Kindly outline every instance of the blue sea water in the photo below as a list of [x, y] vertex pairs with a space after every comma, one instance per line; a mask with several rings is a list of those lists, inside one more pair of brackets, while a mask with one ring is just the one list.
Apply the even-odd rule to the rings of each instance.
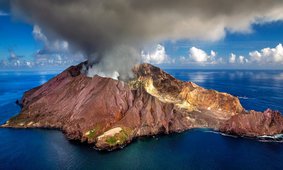
[[[0, 169], [115, 169], [283, 169], [283, 143], [277, 142], [278, 143], [261, 142], [249, 139], [224, 136], [204, 129], [197, 129], [178, 134], [167, 135], [138, 139], [124, 149], [111, 152], [100, 152], [95, 150], [90, 146], [68, 141], [61, 132], [56, 130], [34, 129], [8, 129], [0, 128]], [[245, 108], [262, 111], [268, 107], [283, 112], [283, 71], [259, 71], [197, 70], [166, 70], [171, 74], [177, 78], [186, 81], [192, 81], [203, 87], [229, 93], [239, 97], [242, 104]], [[20, 109], [14, 102], [22, 97], [23, 92], [33, 87], [40, 85], [56, 75], [56, 72], [2, 72], [0, 74], [0, 122], [1, 124], [11, 117], [19, 113]]]

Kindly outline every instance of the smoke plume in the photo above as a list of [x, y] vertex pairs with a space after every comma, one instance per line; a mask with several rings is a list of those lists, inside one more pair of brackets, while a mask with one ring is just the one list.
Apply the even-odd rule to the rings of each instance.
[[50, 39], [59, 37], [65, 40], [71, 45], [73, 49], [82, 51], [87, 57], [90, 64], [99, 63], [99, 71], [112, 73], [116, 71], [121, 75], [127, 77], [130, 69], [132, 65], [140, 60], [140, 52], [143, 47], [150, 43], [157, 43], [162, 41], [183, 39], [216, 41], [224, 37], [227, 31], [247, 33], [252, 32], [252, 24], [264, 23], [283, 19], [283, 4], [281, 0], [265, 1], [267, 0], [246, 0], [242, 1], [228, 0], [141, 0], [44, 0], [39, 2], [38, 0], [14, 0], [12, 4], [14, 13], [19, 16], [23, 16], [31, 22], [38, 25], [46, 32]]

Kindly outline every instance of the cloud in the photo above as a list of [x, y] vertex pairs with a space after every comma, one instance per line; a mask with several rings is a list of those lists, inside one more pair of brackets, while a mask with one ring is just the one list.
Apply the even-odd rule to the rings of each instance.
[[8, 16], [9, 14], [5, 12], [0, 10], [0, 16]]
[[229, 63], [233, 63], [232, 64], [236, 62], [236, 55], [233, 53], [231, 53], [229, 59]]
[[13, 61], [17, 61], [24, 57], [24, 56], [17, 55], [13, 50], [9, 50], [9, 53], [8, 60], [12, 62]]
[[54, 65], [58, 66], [63, 65], [69, 66], [68, 65], [76, 64], [84, 60], [84, 58], [82, 54], [81, 53], [75, 52], [69, 50], [69, 45], [67, 41], [56, 39], [51, 39], [51, 40], [43, 33], [42, 29], [38, 25], [34, 25], [32, 33], [35, 40], [37, 40], [43, 43], [43, 48], [39, 50], [33, 55], [34, 59], [33, 63], [37, 66], [49, 66]]
[[169, 58], [166, 53], [165, 48], [165, 47], [160, 44], [158, 44], [154, 50], [155, 51], [149, 52], [147, 53], [143, 51], [141, 52], [142, 60], [143, 62], [155, 64], [160, 64], [167, 63], [169, 62]]
[[283, 49], [282, 44], [278, 44], [275, 48], [269, 48], [269, 47], [261, 49], [260, 51], [253, 51], [249, 53], [251, 61], [256, 63], [263, 64], [283, 64]]
[[9, 56], [5, 59], [4, 57], [0, 62], [0, 68], [10, 68], [27, 67], [32, 67], [33, 65], [33, 63], [29, 61], [26, 61], [24, 57], [25, 56], [19, 55], [17, 55], [13, 50], [9, 50]]
[[265, 48], [264, 48], [258, 51], [257, 50], [249, 52], [249, 57], [239, 56], [238, 57], [233, 53], [232, 52], [229, 58], [229, 63], [232, 64], [249, 64], [255, 66], [257, 66], [257, 64], [262, 65], [275, 64], [283, 64], [283, 48], [282, 44], [278, 44], [276, 47], [272, 48], [269, 47]]
[[208, 54], [204, 51], [201, 49], [195, 47], [191, 47], [189, 50], [189, 60], [194, 62], [201, 63], [211, 64], [215, 64], [216, 60], [215, 61], [216, 53], [216, 52], [212, 50], [211, 50], [210, 54]]
[[244, 64], [244, 63], [248, 63], [250, 61], [248, 59], [243, 56], [239, 56], [239, 63]]
[[112, 70], [123, 71], [126, 66], [130, 69], [140, 55], [129, 56], [129, 58], [125, 58], [125, 50], [120, 56], [114, 55], [117, 49], [121, 50], [134, 49], [137, 51], [149, 43], [157, 43], [169, 40], [178, 40], [182, 39], [214, 41], [224, 38], [227, 32], [235, 32], [248, 33], [252, 32], [252, 24], [258, 24], [275, 21], [283, 19], [283, 3], [279, 0], [270, 1], [264, 0], [246, 0], [241, 2], [233, 0], [214, 0], [213, 3], [209, 0], [139, 0], [120, 0], [112, 1], [90, 0], [45, 0], [38, 3], [38, 0], [15, 0], [13, 3], [13, 11], [17, 16], [22, 17], [33, 23], [38, 25], [46, 31], [49, 40], [57, 36], [61, 39], [67, 40], [70, 46], [81, 51], [94, 63], [107, 62], [105, 63], [113, 62], [114, 63], [120, 60], [126, 61], [120, 65], [114, 64]]
[[69, 50], [69, 43], [67, 41], [55, 39], [51, 40], [48, 39], [46, 35], [42, 32], [41, 28], [37, 25], [34, 25], [32, 33], [34, 38], [39, 41], [43, 42], [45, 50], [56, 52], [65, 52]]
[[182, 56], [178, 57], [179, 64], [185, 65], [184, 64], [203, 66], [209, 66], [207, 65], [213, 66], [211, 65], [220, 66], [229, 66], [229, 64], [234, 64], [232, 65], [238, 66], [246, 64], [251, 64], [250, 59], [242, 55], [238, 56], [236, 54], [232, 53], [231, 53], [229, 57], [218, 56], [216, 51], [212, 50], [208, 53], [205, 51], [201, 49], [195, 47], [191, 47], [189, 50], [188, 56]]
[[41, 41], [45, 43], [48, 43], [48, 40], [46, 36], [42, 33], [41, 29], [38, 25], [34, 25], [32, 33], [34, 38], [37, 40]]
[[226, 62], [224, 58], [218, 56], [216, 51], [212, 50], [208, 53], [203, 50], [196, 47], [191, 47], [188, 52], [188, 55], [186, 56], [180, 56], [177, 61], [182, 65], [187, 64], [196, 65], [200, 66], [215, 65], [225, 64]]
[[249, 59], [241, 55], [237, 57], [237, 55], [233, 53], [231, 53], [229, 58], [228, 63], [233, 64], [242, 64], [249, 63]]
[[[269, 22], [283, 19], [283, 15], [281, 12], [283, 8], [282, 2], [278, 1], [267, 2], [266, 0], [248, 0], [240, 3], [233, 0], [216, 0], [212, 5], [210, 0], [179, 0], [172, 2], [172, 0], [146, 0], [140, 1], [122, 0], [118, 0], [114, 2], [95, 0], [66, 0], [60, 1], [49, 0], [39, 3], [35, 0], [19, 0], [13, 5], [19, 9], [24, 10], [27, 15], [34, 21], [40, 23], [64, 36], [69, 38], [79, 45], [83, 45], [83, 40], [91, 44], [95, 45], [94, 50], [100, 48], [104, 48], [104, 43], [106, 43], [106, 48], [116, 42], [129, 43], [136, 41], [151, 40], [182, 39], [186, 38], [192, 39], [217, 40], [225, 36], [225, 30], [236, 32], [251, 32], [251, 24]], [[82, 46], [82, 48], [92, 48], [86, 47]]]

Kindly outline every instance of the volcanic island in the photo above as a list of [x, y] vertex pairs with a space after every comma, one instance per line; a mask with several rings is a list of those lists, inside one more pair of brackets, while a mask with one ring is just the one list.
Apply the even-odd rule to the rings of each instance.
[[244, 137], [255, 138], [259, 138], [263, 136], [271, 136], [283, 133], [283, 117], [280, 112], [269, 109], [263, 112], [245, 110], [241, 104], [238, 98], [229, 94], [203, 88], [192, 82], [186, 82], [178, 80], [161, 69], [150, 64], [140, 64], [135, 66], [132, 70], [135, 76], [132, 79], [125, 81], [99, 76], [88, 77], [81, 69], [87, 62], [82, 63], [68, 68], [44, 84], [25, 92], [22, 98], [19, 102], [22, 108], [20, 113], [9, 120], [0, 127], [5, 128], [45, 128], [58, 129], [62, 131], [68, 139], [79, 141], [92, 145], [99, 150], [111, 150], [124, 147], [134, 139], [139, 137], [180, 132], [195, 128], [207, 128], [220, 133]]

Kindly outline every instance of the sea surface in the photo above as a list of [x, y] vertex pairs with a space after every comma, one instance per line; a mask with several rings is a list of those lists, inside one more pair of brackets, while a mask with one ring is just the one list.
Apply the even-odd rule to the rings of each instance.
[[[283, 169], [283, 143], [277, 142], [262, 142], [249, 139], [224, 136], [220, 134], [212, 132], [207, 129], [198, 129], [190, 130], [184, 133], [158, 136], [138, 139], [124, 149], [111, 152], [100, 152], [95, 150], [90, 146], [74, 142], [68, 141], [61, 132], [56, 130], [34, 129], [10, 129], [0, 128], [0, 169], [102, 169], [204, 169]], [[169, 73], [179, 79], [186, 81], [192, 81], [203, 87], [229, 93], [239, 97], [242, 104], [246, 109], [252, 109], [260, 111], [270, 108], [283, 112], [283, 71], [267, 71], [215, 70], [165, 70]], [[27, 71], [18, 72], [0, 71], [0, 124], [2, 124], [11, 117], [19, 113], [20, 109], [14, 102], [22, 97], [23, 92], [44, 83], [57, 74], [57, 72]]]

